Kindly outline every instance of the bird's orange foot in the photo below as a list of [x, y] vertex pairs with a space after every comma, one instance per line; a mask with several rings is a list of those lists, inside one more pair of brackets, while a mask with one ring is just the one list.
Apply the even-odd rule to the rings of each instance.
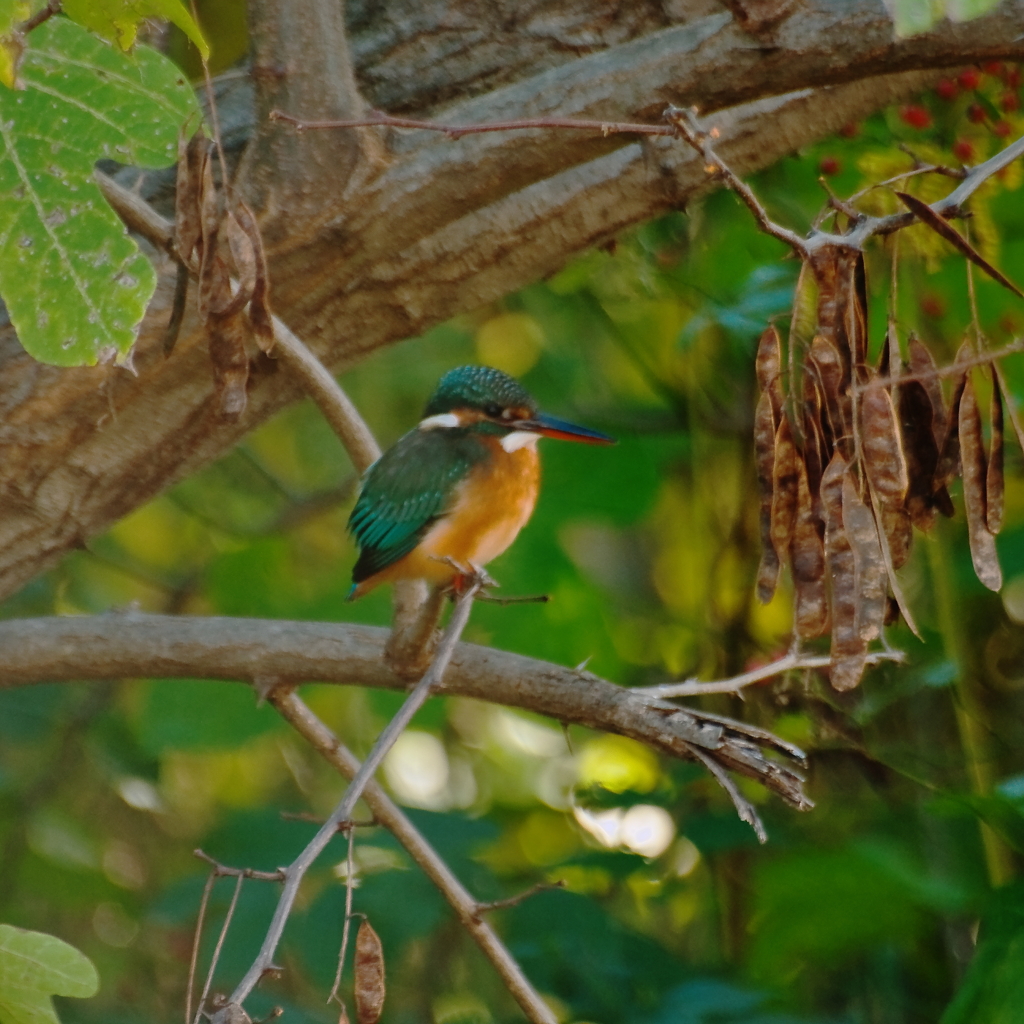
[[445, 591], [455, 599], [473, 588], [481, 590], [500, 586], [482, 567], [470, 562], [463, 564], [450, 557], [446, 556], [438, 559], [456, 570], [456, 574]]

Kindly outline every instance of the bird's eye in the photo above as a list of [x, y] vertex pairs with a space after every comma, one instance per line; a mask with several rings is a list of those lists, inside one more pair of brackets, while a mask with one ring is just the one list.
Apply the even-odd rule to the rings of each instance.
[[499, 418], [502, 414], [502, 408], [499, 404], [491, 402], [484, 406], [484, 414], [491, 418]]

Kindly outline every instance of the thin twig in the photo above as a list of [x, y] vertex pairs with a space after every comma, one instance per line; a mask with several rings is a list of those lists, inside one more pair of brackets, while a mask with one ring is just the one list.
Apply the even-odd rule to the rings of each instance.
[[796, 233], [773, 222], [751, 189], [715, 152], [712, 141], [717, 135], [717, 128], [705, 131], [693, 111], [669, 105], [664, 115], [677, 132], [704, 160], [707, 173], [718, 173], [751, 211], [764, 232], [783, 242], [803, 258], [807, 258], [810, 254], [806, 241]]
[[275, 316], [273, 320], [275, 349], [281, 361], [301, 382], [310, 398], [315, 402], [329, 424], [341, 440], [358, 472], [362, 473], [380, 457], [381, 451], [372, 433], [349, 398], [333, 376], [299, 338]]
[[307, 846], [285, 871], [286, 879], [277, 907], [258, 956], [230, 997], [229, 1004], [241, 1005], [270, 966], [305, 873], [333, 837], [341, 823], [349, 820], [367, 784], [399, 736], [442, 678], [470, 614], [474, 596], [480, 586], [475, 580], [459, 599], [430, 667], [408, 696], [398, 712], [382, 732], [334, 811]]
[[554, 882], [541, 882], [518, 894], [502, 899], [478, 903], [475, 910], [478, 915], [515, 907], [540, 892], [565, 888], [566, 884], [565, 879], [560, 879]]
[[234, 890], [211, 960], [201, 996], [197, 1005], [192, 1024], [199, 1024], [223, 946], [239, 898], [241, 887], [245, 879], [244, 873], [238, 873]]
[[[805, 656], [798, 654], [789, 654], [768, 664], [727, 679], [712, 681], [689, 679], [679, 683], [670, 683], [634, 689], [630, 692], [660, 699], [665, 699], [726, 693], [737, 694], [745, 687], [759, 683], [792, 670], [827, 668], [830, 664], [829, 656]], [[887, 661], [904, 662], [905, 654], [899, 651], [880, 651], [867, 655], [867, 663], [872, 665]]]
[[735, 782], [719, 763], [698, 748], [694, 748], [693, 752], [696, 759], [703, 763], [729, 795], [740, 818], [748, 823], [753, 829], [760, 843], [765, 844], [769, 838], [763, 824], [752, 803], [743, 796]]
[[[364, 792], [364, 799], [379, 822], [391, 832], [448, 902], [459, 920], [493, 966], [531, 1024], [556, 1024], [555, 1016], [524, 975], [521, 968], [489, 924], [478, 916], [478, 903], [405, 814], [376, 782], [371, 782]], [[360, 767], [359, 761], [292, 690], [280, 690], [269, 695], [269, 702], [323, 758], [345, 777], [354, 778]]]
[[197, 848], [193, 851], [193, 855], [211, 865], [212, 869], [212, 877], [239, 877], [267, 881], [284, 881], [284, 873], [282, 868], [272, 872], [259, 871], [251, 868], [236, 868], [221, 864], [202, 850]]
[[550, 596], [546, 594], [498, 597], [490, 594], [479, 594], [476, 600], [503, 606], [518, 604], [537, 603], [548, 603], [550, 600]]
[[964, 369], [996, 362], [1008, 356], [1024, 352], [1024, 338], [1020, 338], [998, 349], [984, 351], [965, 359], [957, 360], [945, 366], [913, 373], [904, 373], [897, 376], [882, 377], [876, 378], [866, 384], [854, 384], [852, 390], [859, 392], [868, 387], [886, 387], [897, 386], [908, 381], [920, 381], [951, 376], [958, 376]]
[[589, 119], [549, 118], [532, 118], [460, 125], [396, 117], [374, 110], [365, 118], [344, 120], [304, 121], [276, 109], [270, 112], [268, 119], [292, 124], [298, 131], [360, 128], [378, 126], [439, 132], [453, 139], [468, 135], [504, 131], [535, 129], [563, 129], [595, 132], [606, 136], [614, 134], [637, 134], [651, 136], [670, 136], [675, 133], [669, 126], [624, 122], [612, 122]]
[[185, 1024], [192, 1024], [192, 1007], [195, 973], [202, 934], [203, 926], [211, 892], [217, 877], [216, 872], [211, 872], [207, 879], [201, 900], [193, 940], [186, 994]]
[[[349, 937], [352, 914], [352, 908], [354, 884], [354, 838], [355, 832], [354, 823], [350, 823], [347, 829], [348, 837], [348, 847], [346, 863], [346, 885], [345, 908], [342, 936], [336, 973], [327, 1002], [328, 1004], [337, 998], [337, 993], [341, 982]], [[339, 1003], [343, 1002], [338, 998]]]

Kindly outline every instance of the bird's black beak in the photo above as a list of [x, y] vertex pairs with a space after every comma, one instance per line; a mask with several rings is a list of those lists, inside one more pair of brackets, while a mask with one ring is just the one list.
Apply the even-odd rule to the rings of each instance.
[[544, 414], [539, 413], [530, 419], [515, 421], [512, 425], [518, 430], [534, 432], [542, 436], [595, 445], [609, 445], [617, 443], [615, 439], [602, 433]]

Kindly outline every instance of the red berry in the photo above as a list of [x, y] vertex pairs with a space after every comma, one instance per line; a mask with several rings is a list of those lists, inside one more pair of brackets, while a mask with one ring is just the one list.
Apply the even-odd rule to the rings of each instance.
[[1013, 92], [1008, 92], [1001, 97], [1000, 104], [1001, 109], [1005, 112], [1012, 112], [1017, 111], [1020, 107], [1020, 100], [1017, 94]]
[[920, 130], [928, 127], [931, 123], [931, 116], [927, 109], [920, 105], [916, 104], [907, 104], [900, 108], [899, 115], [901, 119], [909, 126]]
[[831, 176], [840, 172], [841, 168], [841, 163], [835, 156], [824, 156], [819, 163], [819, 172], [824, 175]]
[[981, 77], [979, 69], [974, 68], [968, 68], [958, 76], [958, 81], [962, 88], [969, 91], [976, 90], [980, 84]]
[[848, 122], [840, 128], [839, 133], [842, 137], [849, 138], [853, 138], [859, 135], [860, 131], [860, 125], [855, 122]]
[[1002, 138], [1008, 137], [1011, 133], [1011, 124], [1005, 120], [1001, 120], [992, 125], [992, 130], [995, 135]]
[[952, 147], [953, 154], [957, 159], [963, 163], [968, 163], [974, 158], [974, 148], [971, 142], [965, 139], [960, 139], [955, 142]]
[[967, 119], [973, 123], [983, 123], [986, 119], [986, 113], [984, 108], [980, 104], [974, 103], [967, 108], [966, 113]]
[[939, 98], [945, 101], [952, 101], [957, 95], [959, 90], [956, 82], [950, 79], [942, 79], [935, 85], [935, 92]]
[[998, 61], [987, 61], [982, 66], [982, 70], [987, 74], [993, 76], [1002, 76], [1004, 68], [1002, 62]]
[[938, 295], [934, 293], [927, 293], [920, 298], [920, 307], [922, 311], [926, 316], [934, 318], [941, 318], [945, 311], [945, 304], [942, 298]]
[[1012, 89], [1016, 89], [1020, 86], [1022, 79], [1020, 68], [1016, 66], [1009, 66], [1006, 72], [1005, 79], [1007, 86]]

